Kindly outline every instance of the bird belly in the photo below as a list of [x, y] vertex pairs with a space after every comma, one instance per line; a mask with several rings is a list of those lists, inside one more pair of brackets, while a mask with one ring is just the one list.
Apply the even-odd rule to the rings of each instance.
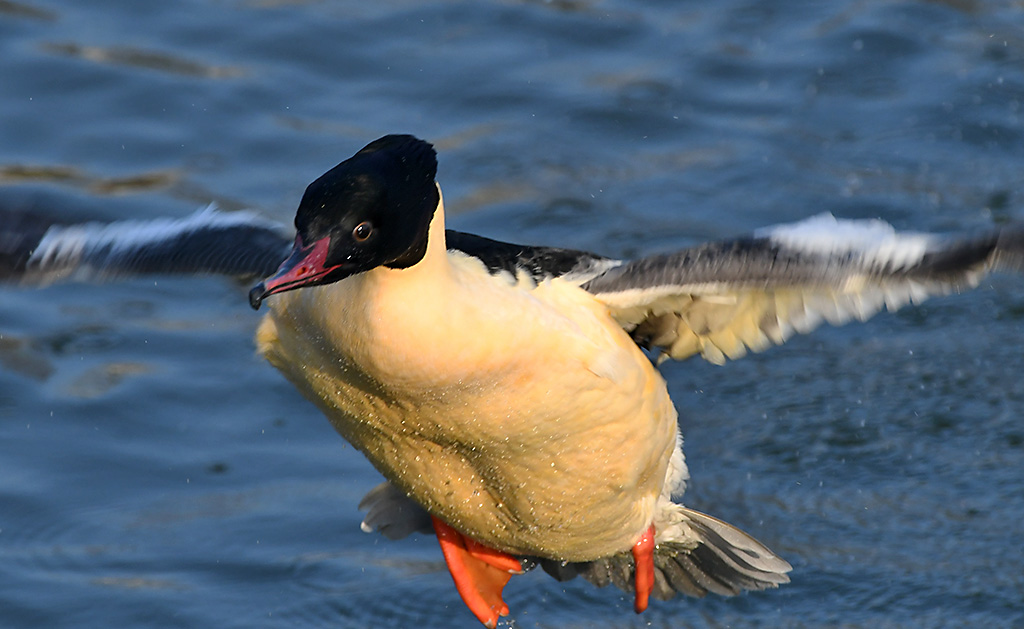
[[647, 359], [592, 299], [574, 286], [541, 286], [534, 288], [518, 311], [493, 299], [480, 299], [482, 287], [472, 293], [493, 309], [483, 314], [471, 302], [447, 304], [442, 320], [392, 307], [354, 313], [351, 298], [343, 327], [321, 313], [344, 311], [345, 303], [314, 303], [329, 292], [298, 291], [284, 295], [261, 326], [257, 339], [263, 354], [323, 411], [343, 437], [364, 453], [380, 472], [435, 515], [480, 542], [510, 553], [579, 561], [589, 560], [627, 550], [651, 522], [656, 500], [663, 494], [666, 466], [676, 443], [676, 416], [663, 380]]

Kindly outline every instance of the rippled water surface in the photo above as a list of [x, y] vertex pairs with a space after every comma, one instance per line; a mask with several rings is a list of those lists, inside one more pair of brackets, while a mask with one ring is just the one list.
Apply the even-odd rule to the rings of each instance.
[[[619, 257], [662, 251], [827, 211], [846, 217], [881, 217], [904, 229], [967, 230], [1024, 218], [1024, 8], [1018, 0], [711, 2], [583, 0], [469, 2], [137, 1], [0, 0], [0, 203], [73, 220], [185, 215], [211, 200], [229, 210], [247, 206], [287, 223], [306, 184], [369, 141], [387, 132], [413, 132], [436, 143], [441, 155], [440, 175], [453, 227], [500, 238], [589, 249]], [[111, 285], [0, 290], [0, 627], [473, 627], [429, 538], [392, 543], [360, 532], [357, 501], [380, 478], [281, 377], [254, 355], [251, 337], [259, 318], [246, 305], [245, 288], [217, 278], [153, 278]], [[978, 290], [844, 328], [827, 329], [721, 368], [693, 361], [663, 369], [680, 410], [693, 479], [687, 503], [745, 528], [793, 563], [792, 583], [778, 590], [739, 597], [656, 602], [639, 618], [623, 594], [533, 573], [513, 580], [506, 592], [516, 627], [1024, 626], [1024, 277], [994, 277]]]

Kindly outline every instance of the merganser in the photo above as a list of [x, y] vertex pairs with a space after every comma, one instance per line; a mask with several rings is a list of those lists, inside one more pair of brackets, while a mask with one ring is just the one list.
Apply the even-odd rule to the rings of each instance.
[[[881, 221], [841, 221], [825, 215], [740, 238], [626, 262], [581, 251], [514, 245], [446, 229], [433, 146], [409, 135], [389, 135], [374, 141], [309, 185], [297, 209], [294, 245], [277, 272], [250, 291], [251, 307], [270, 306], [257, 332], [257, 347], [386, 478], [359, 506], [367, 511], [362, 527], [396, 539], [417, 531], [434, 531], [459, 593], [473, 614], [489, 628], [510, 611], [501, 594], [510, 576], [538, 564], [560, 580], [579, 575], [600, 586], [612, 583], [634, 594], [634, 609], [642, 613], [651, 598], [770, 589], [789, 581], [790, 565], [744, 531], [677, 503], [689, 479], [674, 407], [655, 363], [698, 355], [715, 364], [759, 351], [826, 321], [835, 325], [976, 284], [987, 271], [1024, 267], [1024, 229], [1017, 226], [961, 238], [898, 233]], [[169, 271], [266, 274], [285, 248], [276, 226], [247, 214], [225, 215], [209, 210], [180, 222], [34, 229], [32, 237], [8, 238], [2, 277], [33, 277], [35, 281]]]

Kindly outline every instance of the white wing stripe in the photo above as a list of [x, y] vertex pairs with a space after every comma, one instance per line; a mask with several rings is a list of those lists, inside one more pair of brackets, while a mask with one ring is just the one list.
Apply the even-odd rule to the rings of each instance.
[[880, 220], [840, 220], [826, 213], [796, 223], [774, 226], [756, 231], [755, 236], [769, 239], [775, 245], [801, 252], [825, 256], [846, 255], [856, 256], [867, 267], [887, 267], [893, 269], [905, 269], [920, 263], [926, 254], [937, 242], [936, 237], [927, 234], [911, 233], [897, 233], [893, 227]]
[[276, 229], [278, 225], [262, 219], [251, 212], [221, 213], [212, 204], [187, 217], [180, 219], [157, 219], [146, 221], [127, 220], [107, 224], [99, 223], [88, 223], [66, 226], [53, 226], [48, 229], [28, 261], [29, 268], [63, 265], [73, 266], [95, 253], [103, 252], [113, 258], [125, 252], [142, 249], [200, 229], [222, 228], [244, 226], [260, 226]]

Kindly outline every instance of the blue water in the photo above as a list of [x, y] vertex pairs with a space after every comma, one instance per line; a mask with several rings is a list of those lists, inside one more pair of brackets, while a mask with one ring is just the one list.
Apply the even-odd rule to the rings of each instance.
[[[565, 0], [326, 2], [243, 0], [169, 2], [1, 0], [0, 16], [0, 203], [77, 219], [182, 216], [211, 201], [289, 221], [305, 184], [370, 140], [389, 132], [413, 132], [436, 143], [441, 155], [440, 177], [453, 226], [499, 238], [588, 249], [619, 257], [662, 251], [827, 211], [846, 217], [880, 217], [904, 229], [955, 231], [1024, 219], [1024, 13], [1014, 0], [700, 2]], [[259, 318], [247, 306], [244, 287], [216, 278], [152, 278], [111, 285], [0, 289], [0, 627], [473, 627], [429, 538], [393, 543], [360, 532], [357, 501], [380, 478], [255, 352], [250, 339]], [[506, 592], [515, 627], [1024, 627], [1024, 278], [995, 276], [975, 291], [849, 327], [827, 329], [721, 368], [693, 361], [663, 369], [679, 408], [693, 480], [686, 502], [748, 530], [793, 563], [792, 583], [777, 590], [739, 597], [656, 602], [640, 617], [622, 593], [533, 573], [513, 580]]]

